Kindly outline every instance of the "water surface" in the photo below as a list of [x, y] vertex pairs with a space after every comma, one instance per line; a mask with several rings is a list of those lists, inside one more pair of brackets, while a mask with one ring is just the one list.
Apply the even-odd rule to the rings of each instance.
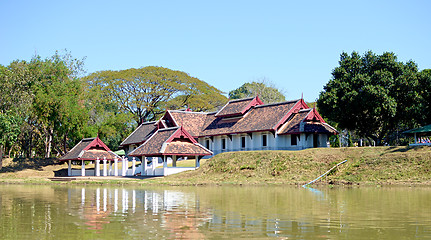
[[165, 187], [143, 188], [113, 187], [77, 187], [14, 185], [0, 185], [0, 239], [212, 239], [253, 238], [264, 239], [268, 238], [285, 239], [431, 239], [431, 187], [335, 188], [308, 189], [292, 187]]

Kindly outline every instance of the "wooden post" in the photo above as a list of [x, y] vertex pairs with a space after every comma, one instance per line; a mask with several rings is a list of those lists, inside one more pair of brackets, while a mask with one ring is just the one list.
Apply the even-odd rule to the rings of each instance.
[[415, 132], [414, 135], [414, 143], [417, 144], [417, 136]]
[[118, 160], [115, 156], [114, 161], [114, 176], [118, 176]]
[[68, 160], [68, 176], [72, 176], [71, 165], [71, 160]]
[[106, 157], [104, 157], [103, 162], [103, 176], [107, 176], [107, 163], [106, 165], [107, 162]]
[[100, 176], [100, 162], [99, 158], [96, 159], [95, 170], [95, 176]]
[[81, 175], [81, 176], [85, 176], [85, 164], [84, 160], [82, 160]]

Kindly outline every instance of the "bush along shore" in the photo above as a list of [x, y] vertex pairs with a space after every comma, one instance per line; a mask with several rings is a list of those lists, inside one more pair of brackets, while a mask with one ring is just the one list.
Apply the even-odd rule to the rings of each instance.
[[[431, 185], [431, 147], [363, 147], [361, 148], [317, 148], [298, 151], [251, 151], [223, 153], [203, 162], [198, 170], [185, 172], [161, 178], [120, 178], [111, 179], [92, 177], [70, 182], [58, 182], [54, 184], [116, 184], [139, 185], [220, 185], [226, 184], [243, 185], [260, 185], [277, 184], [302, 185], [320, 176], [338, 163], [347, 160], [347, 162], [335, 168], [327, 175], [312, 185], [332, 184], [343, 185], [371, 185], [412, 184]], [[0, 183], [25, 183], [42, 184], [53, 183], [48, 179], [61, 172], [67, 171], [67, 165], [59, 163], [54, 160], [15, 160], [9, 159], [0, 172]]]

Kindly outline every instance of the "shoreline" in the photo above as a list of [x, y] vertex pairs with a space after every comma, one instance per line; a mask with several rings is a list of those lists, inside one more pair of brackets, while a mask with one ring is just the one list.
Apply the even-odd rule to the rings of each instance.
[[320, 148], [297, 151], [262, 151], [230, 152], [217, 155], [203, 163], [199, 169], [163, 177], [98, 177], [94, 176], [74, 177], [72, 181], [52, 181], [48, 178], [57, 178], [58, 173], [67, 170], [66, 164], [51, 161], [17, 160], [7, 159], [2, 170], [0, 170], [0, 184], [67, 185], [108, 185], [159, 186], [280, 186], [284, 185], [300, 187], [316, 178], [343, 160], [348, 160], [345, 164], [341, 165], [329, 174], [310, 186], [344, 186], [348, 187], [375, 186], [431, 186], [431, 147], [369, 147], [353, 148]]

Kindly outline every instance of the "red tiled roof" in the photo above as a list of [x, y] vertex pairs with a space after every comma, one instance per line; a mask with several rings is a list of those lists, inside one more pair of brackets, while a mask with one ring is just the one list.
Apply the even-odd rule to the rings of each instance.
[[256, 95], [256, 97], [248, 98], [233, 100], [229, 101], [220, 111], [216, 113], [215, 117], [226, 117], [239, 116], [245, 114], [251, 107], [264, 104], [263, 103]]
[[300, 124], [307, 116], [310, 113], [311, 109], [307, 109], [303, 110], [298, 112], [299, 113], [294, 113], [292, 117], [281, 127], [278, 133], [278, 134], [282, 135], [283, 134], [295, 134], [300, 132]]
[[168, 111], [168, 114], [170, 114], [178, 126], [182, 126], [193, 136], [199, 136], [200, 132], [201, 132], [202, 126], [206, 118], [206, 113], [195, 112], [183, 111]]
[[[129, 152], [129, 156], [151, 156], [174, 155], [197, 155], [199, 156], [210, 155], [213, 153], [199, 144], [188, 134], [184, 128], [180, 127], [174, 127], [172, 128], [160, 129], [155, 132], [148, 140], [139, 147], [130, 153]], [[180, 133], [177, 131], [184, 131], [185, 134]]]
[[165, 155], [196, 155], [200, 156], [211, 155], [211, 152], [199, 144], [196, 144], [185, 141], [176, 140], [169, 143], [167, 145], [164, 152]]
[[109, 160], [113, 160], [115, 157], [118, 158], [120, 157], [114, 153], [97, 137], [95, 138], [87, 138], [83, 139], [76, 145], [67, 153], [58, 160], [64, 161], [69, 160], [96, 160], [98, 157], [101, 161], [105, 157]]
[[131, 134], [120, 144], [120, 146], [124, 146], [134, 144], [138, 144], [138, 145], [144, 142], [157, 130], [157, 126], [154, 124], [157, 122], [145, 122], [147, 123], [143, 123]]
[[84, 152], [80, 158], [83, 159], [95, 159], [100, 158], [98, 159], [102, 160], [106, 157], [107, 160], [112, 160], [116, 157], [117, 158], [121, 158], [112, 152], [109, 152], [101, 150], [87, 150], [89, 151], [84, 151]]
[[161, 129], [157, 130], [147, 141], [137, 148], [130, 153], [129, 152], [129, 156], [143, 156], [159, 154], [164, 142], [173, 134], [176, 133], [174, 132], [180, 128], [178, 127], [173, 127], [175, 128], [171, 128]]
[[[294, 134], [302, 132], [309, 133], [319, 133], [336, 134], [337, 132], [336, 130], [324, 122], [318, 114], [315, 109], [304, 109], [293, 115], [280, 129], [278, 133], [279, 135], [288, 134]], [[303, 124], [303, 128], [301, 130], [301, 123]]]
[[246, 114], [242, 117], [228, 119], [224, 118], [216, 118], [213, 114], [208, 114], [200, 136], [224, 135], [227, 134], [251, 132], [273, 130], [279, 122], [295, 105], [299, 100], [284, 102], [280, 103], [263, 105], [256, 106], [253, 108]]

